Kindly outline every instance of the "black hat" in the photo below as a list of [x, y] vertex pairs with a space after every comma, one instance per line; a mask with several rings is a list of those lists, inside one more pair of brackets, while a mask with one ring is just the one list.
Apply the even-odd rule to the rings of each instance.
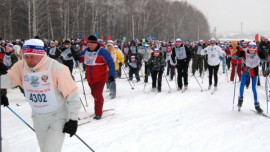
[[88, 42], [91, 43], [98, 43], [97, 39], [94, 35], [90, 35], [88, 38]]
[[63, 44], [70, 44], [70, 41], [66, 40], [65, 40]]

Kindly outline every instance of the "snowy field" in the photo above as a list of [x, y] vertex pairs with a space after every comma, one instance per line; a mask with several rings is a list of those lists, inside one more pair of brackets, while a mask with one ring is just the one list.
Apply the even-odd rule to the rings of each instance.
[[[239, 93], [239, 82], [236, 86], [235, 109], [232, 112], [234, 87], [233, 82], [228, 82], [226, 74], [223, 74], [220, 66], [219, 73], [219, 77], [218, 90], [212, 95], [210, 91], [206, 91], [202, 92], [194, 77], [189, 73], [189, 87], [187, 91], [183, 93], [176, 90], [175, 80], [169, 82], [172, 92], [168, 94], [169, 88], [163, 76], [162, 93], [149, 92], [151, 89], [151, 78], [145, 89], [147, 93], [144, 92], [144, 86], [143, 79], [140, 83], [132, 82], [134, 89], [133, 91], [126, 79], [117, 79], [117, 95], [116, 99], [109, 99], [109, 93], [104, 88], [104, 99], [105, 97], [104, 109], [114, 109], [104, 113], [104, 118], [98, 121], [91, 119], [83, 120], [92, 122], [79, 126], [77, 133], [87, 144], [97, 152], [205, 152], [266, 152], [270, 151], [270, 122], [268, 118], [259, 115], [249, 110], [254, 109], [253, 95], [251, 88], [245, 90], [243, 107], [241, 112], [237, 112], [237, 97]], [[7, 108], [2, 108], [2, 124], [3, 152], [38, 152], [39, 150], [34, 132], [19, 119]], [[32, 126], [31, 113], [30, 107], [18, 89], [8, 89], [8, 95], [10, 102], [10, 107]], [[74, 135], [71, 139], [67, 134], [62, 150], [64, 152], [89, 152], [90, 150], [79, 140]], [[265, 86], [265, 78], [261, 76], [261, 85], [257, 88], [259, 100], [262, 108], [266, 114]], [[80, 116], [90, 115], [93, 114], [93, 99], [86, 81], [84, 82], [89, 106], [86, 108], [87, 112], [81, 109]], [[79, 72], [75, 69], [75, 78], [79, 87], [81, 99], [85, 102]], [[205, 73], [203, 82], [196, 72], [199, 81], [205, 90], [208, 86], [208, 72]]]

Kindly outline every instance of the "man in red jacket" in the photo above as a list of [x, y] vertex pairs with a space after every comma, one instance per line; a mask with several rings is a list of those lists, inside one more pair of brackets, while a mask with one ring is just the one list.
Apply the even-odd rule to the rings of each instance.
[[[94, 97], [95, 103], [95, 115], [94, 119], [98, 120], [101, 119], [102, 115], [103, 103], [104, 105], [103, 91], [105, 83], [108, 80], [109, 83], [115, 81], [114, 79], [115, 75], [115, 65], [113, 59], [110, 54], [109, 51], [102, 47], [100, 47], [100, 45], [97, 40], [98, 39], [94, 36], [92, 35], [88, 37], [88, 39], [87, 48], [80, 53], [80, 57], [82, 57], [83, 61], [86, 66], [86, 70], [87, 80], [90, 87], [92, 96]], [[107, 69], [109, 68], [109, 79], [108, 77], [108, 73]]]

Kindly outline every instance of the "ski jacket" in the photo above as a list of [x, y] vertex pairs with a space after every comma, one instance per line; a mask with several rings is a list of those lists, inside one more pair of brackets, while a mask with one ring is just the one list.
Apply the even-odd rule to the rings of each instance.
[[[258, 76], [259, 72], [258, 73], [260, 63], [260, 59], [266, 59], [267, 56], [262, 52], [257, 50], [253, 55], [250, 54], [248, 50], [247, 51], [239, 50], [237, 52], [237, 56], [242, 60], [244, 61], [242, 65], [242, 73], [246, 73], [249, 76], [253, 77]], [[247, 60], [247, 58], [249, 58], [252, 60]]]
[[151, 71], [163, 71], [166, 64], [166, 63], [163, 56], [162, 57], [162, 53], [160, 51], [159, 56], [155, 57], [157, 56], [154, 56], [154, 53], [152, 53], [150, 58], [147, 63], [149, 66]]
[[87, 65], [86, 63], [86, 69], [87, 79], [89, 84], [92, 84], [100, 82], [106, 82], [108, 78], [108, 73], [107, 68], [109, 68], [109, 76], [115, 76], [115, 65], [113, 59], [110, 54], [108, 50], [102, 47], [101, 48], [99, 44], [98, 47], [93, 51], [89, 50], [89, 48], [87, 48], [83, 51], [80, 53], [81, 61], [84, 61], [85, 63], [85, 56], [87, 52], [96, 53], [98, 53], [97, 56], [96, 60], [94, 61], [94, 65]]
[[207, 47], [201, 52], [201, 55], [207, 55], [208, 59], [208, 64], [211, 66], [215, 66], [219, 64], [220, 62], [220, 57], [225, 57], [226, 54], [225, 53], [218, 45], [214, 45], [214, 46], [211, 45]]
[[111, 57], [112, 57], [115, 64], [115, 70], [119, 70], [119, 63], [123, 64], [124, 62], [124, 58], [120, 51], [113, 48], [113, 51], [109, 51], [111, 55]]
[[[177, 66], [180, 67], [182, 65], [188, 65], [191, 58], [191, 53], [190, 49], [186, 46], [182, 44], [178, 49], [176, 46], [173, 48], [172, 49], [172, 54], [171, 56], [173, 63], [177, 63]], [[180, 49], [182, 49], [179, 52], [179, 54], [177, 50]]]
[[[11, 88], [18, 85], [24, 88], [24, 82], [29, 80], [24, 77], [24, 70], [28, 73], [48, 71], [51, 63], [51, 67], [50, 72], [53, 79], [53, 81], [52, 79], [55, 96], [57, 100], [58, 109], [54, 111], [50, 112], [51, 113], [55, 113], [53, 112], [57, 111], [65, 106], [68, 106], [69, 112], [69, 118], [73, 120], [77, 120], [78, 118], [78, 113], [81, 106], [79, 98], [78, 89], [78, 88], [71, 76], [68, 67], [44, 55], [44, 56], [41, 60], [34, 68], [30, 68], [27, 64], [25, 60], [21, 60], [17, 62], [9, 69], [7, 74], [1, 76], [1, 88]], [[37, 79], [42, 79], [43, 81], [43, 78], [39, 78]], [[37, 87], [39, 87], [38, 84], [37, 82]], [[33, 113], [35, 113], [34, 110]]]

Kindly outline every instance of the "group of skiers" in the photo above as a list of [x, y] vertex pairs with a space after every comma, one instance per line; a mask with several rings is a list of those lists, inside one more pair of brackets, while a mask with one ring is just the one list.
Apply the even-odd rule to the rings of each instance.
[[[218, 72], [221, 61], [223, 74], [232, 67], [230, 81], [236, 82], [236, 73], [241, 82], [240, 87], [240, 93], [237, 104], [240, 110], [243, 103], [244, 93], [244, 87], [249, 85], [249, 81], [251, 81], [255, 107], [258, 113], [263, 113], [259, 103], [256, 89], [259, 72], [259, 66], [262, 65], [262, 72], [265, 76], [269, 75], [270, 69], [268, 61], [268, 56], [270, 53], [270, 44], [267, 39], [259, 43], [242, 41], [222, 42], [217, 42], [213, 37], [208, 41], [200, 40], [196, 42], [183, 42], [180, 38], [167, 42], [155, 41], [157, 42], [145, 42], [132, 40], [131, 42], [114, 41], [110, 40], [106, 43], [102, 40], [98, 39], [92, 34], [87, 39], [77, 40], [76, 41], [69, 39], [63, 41], [49, 40], [42, 40], [37, 37], [24, 41], [17, 40], [13, 43], [9, 41], [1, 40], [0, 52], [1, 98], [1, 104], [5, 106], [9, 105], [6, 88], [18, 86], [29, 102], [33, 112], [33, 118], [34, 126], [41, 151], [60, 151], [64, 140], [64, 133], [69, 133], [71, 136], [75, 134], [78, 126], [78, 113], [81, 106], [80, 99], [77, 86], [72, 75], [73, 67], [82, 63], [84, 72], [94, 100], [94, 106], [95, 114], [94, 119], [98, 120], [102, 118], [102, 111], [104, 102], [103, 91], [105, 84], [110, 93], [110, 98], [116, 98], [116, 83], [115, 79], [121, 78], [124, 72], [128, 81], [132, 81], [134, 74], [137, 82], [141, 82], [140, 71], [145, 84], [149, 82], [149, 76], [151, 76], [152, 82], [152, 91], [162, 92], [162, 78], [164, 75], [169, 76], [170, 80], [176, 79], [178, 91], [182, 90], [183, 92], [188, 89], [188, 75], [189, 67], [192, 67], [191, 72], [194, 77], [197, 70], [202, 78], [205, 71], [209, 72], [209, 81], [208, 91], [214, 86], [213, 92], [217, 90], [218, 82]], [[214, 76], [214, 84], [212, 80]]]

